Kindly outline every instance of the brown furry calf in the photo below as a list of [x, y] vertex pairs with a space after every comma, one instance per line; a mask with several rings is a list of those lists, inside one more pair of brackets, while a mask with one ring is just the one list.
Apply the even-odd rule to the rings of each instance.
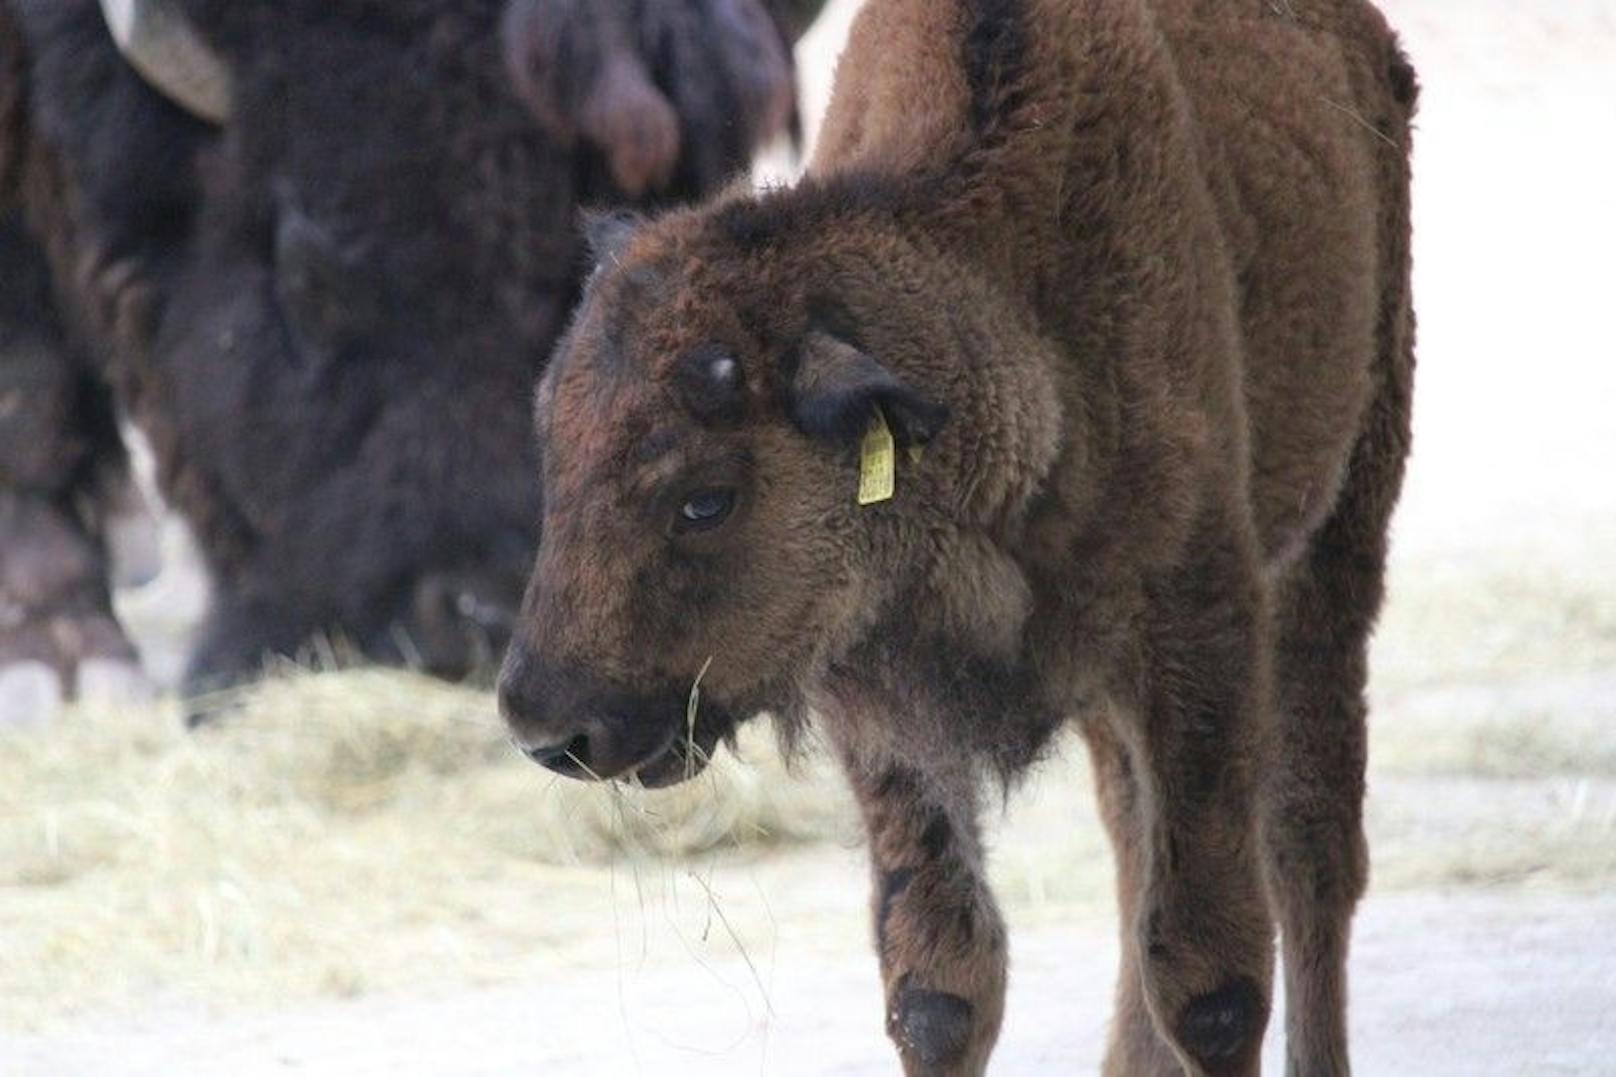
[[[1001, 1024], [1006, 934], [985, 879], [976, 808], [983, 774], [1007, 778], [1027, 767], [1066, 721], [1086, 735], [1119, 868], [1124, 953], [1108, 1073], [1255, 1073], [1270, 1006], [1273, 920], [1283, 933], [1292, 1074], [1346, 1073], [1345, 964], [1350, 916], [1367, 877], [1362, 825], [1366, 644], [1381, 596], [1386, 531], [1408, 449], [1413, 340], [1409, 290], [1408, 147], [1415, 78], [1381, 16], [1362, 0], [1090, 0], [871, 0], [856, 23], [811, 174], [795, 189], [730, 197], [647, 224], [617, 218], [596, 229], [599, 268], [538, 392], [545, 500], [542, 546], [501, 688], [507, 719], [528, 755], [563, 773], [664, 784], [688, 776], [741, 717], [769, 710], [795, 729], [811, 710], [844, 762], [869, 828], [888, 1025], [909, 1074], [982, 1071]], [[687, 725], [686, 700], [700, 670], [700, 714]]]

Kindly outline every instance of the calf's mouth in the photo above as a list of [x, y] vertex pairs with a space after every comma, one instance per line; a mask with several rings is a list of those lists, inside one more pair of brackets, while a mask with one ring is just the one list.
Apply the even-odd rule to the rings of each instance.
[[666, 718], [651, 722], [643, 712], [637, 716], [591, 719], [569, 738], [540, 743], [513, 733], [513, 743], [531, 760], [560, 775], [585, 781], [634, 780], [648, 788], [668, 787], [697, 776], [706, 769], [719, 742], [727, 737], [736, 724], [727, 711], [705, 704], [693, 718], [675, 707], [661, 709]]
[[[672, 786], [695, 777], [705, 770], [723, 734], [716, 721], [698, 721], [693, 727], [685, 722], [662, 752], [634, 769], [632, 773], [641, 785], [648, 788], [662, 788]], [[724, 728], [732, 727], [732, 722]]]

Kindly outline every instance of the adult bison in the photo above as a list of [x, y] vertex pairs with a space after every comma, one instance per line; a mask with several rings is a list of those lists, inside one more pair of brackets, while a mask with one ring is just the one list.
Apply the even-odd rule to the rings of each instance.
[[1163, 0], [871, 0], [855, 23], [817, 155], [801, 185], [602, 230], [603, 262], [540, 385], [538, 417], [545, 495], [542, 542], [500, 691], [513, 736], [532, 758], [561, 773], [666, 784], [693, 774], [739, 718], [770, 710], [792, 728], [812, 712], [842, 760], [868, 826], [888, 1027], [909, 1074], [981, 1073], [999, 1030], [1006, 974], [1006, 935], [985, 880], [976, 809], [980, 780], [1018, 775], [1069, 721], [1086, 736], [1119, 866], [1123, 964], [1107, 1072], [1253, 1074], [1269, 1012], [1274, 918], [1283, 932], [1291, 1073], [1346, 1073], [1345, 964], [1350, 918], [1367, 876], [1362, 824], [1366, 643], [1381, 597], [1386, 531], [1408, 451], [1413, 333], [1409, 286], [1409, 133], [1415, 78], [1380, 14], [1362, 0], [1232, 4]]
[[804, 6], [782, 4], [778, 19], [754, 0], [351, 0], [0, 0], [0, 476], [0, 669], [27, 661], [54, 670], [69, 689], [92, 662], [134, 659], [108, 605], [106, 536], [131, 496], [117, 426], [123, 412], [150, 438], [163, 491], [193, 528], [213, 582], [211, 609], [188, 665], [192, 685], [232, 680], [325, 630], [371, 654], [458, 676], [502, 645], [536, 541], [539, 498], [529, 425], [532, 382], [577, 295], [582, 261], [574, 224], [580, 204], [680, 202], [715, 188], [794, 118], [789, 42]]

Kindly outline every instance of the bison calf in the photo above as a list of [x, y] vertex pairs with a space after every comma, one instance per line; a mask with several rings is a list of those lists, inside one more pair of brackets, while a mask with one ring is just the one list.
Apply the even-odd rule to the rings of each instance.
[[[597, 228], [599, 267], [540, 387], [537, 412], [545, 494], [542, 543], [502, 682], [502, 707], [526, 753], [561, 773], [668, 783], [690, 775], [742, 717], [769, 710], [792, 730], [812, 711], [842, 759], [870, 831], [876, 931], [892, 1036], [909, 1074], [981, 1073], [999, 1030], [1006, 973], [1006, 933], [985, 882], [976, 800], [984, 776], [1007, 780], [1029, 765], [1068, 721], [1086, 736], [1118, 865], [1124, 953], [1107, 1072], [1252, 1074], [1269, 1015], [1274, 919], [1283, 935], [1292, 1073], [1346, 1073], [1345, 964], [1350, 915], [1367, 877], [1362, 825], [1366, 644], [1381, 596], [1386, 532], [1408, 449], [1412, 361], [1407, 158], [1415, 78], [1380, 14], [1360, 0], [1208, 5], [1182, 0], [872, 0], [857, 20], [810, 175], [792, 190], [740, 193], [648, 223], [616, 218]], [[685, 714], [692, 681], [702, 670], [699, 714]]]

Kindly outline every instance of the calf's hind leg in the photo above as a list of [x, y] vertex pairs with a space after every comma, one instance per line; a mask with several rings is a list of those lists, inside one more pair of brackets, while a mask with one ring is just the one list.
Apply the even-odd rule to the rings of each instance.
[[1386, 386], [1370, 414], [1370, 424], [1354, 454], [1342, 500], [1279, 595], [1276, 683], [1279, 705], [1274, 762], [1264, 790], [1264, 839], [1270, 895], [1281, 925], [1287, 1012], [1287, 1072], [1294, 1077], [1342, 1077], [1350, 1072], [1346, 1024], [1346, 967], [1351, 918], [1368, 879], [1368, 853], [1362, 825], [1366, 756], [1366, 689], [1368, 640], [1382, 598], [1387, 526], [1399, 488], [1408, 441], [1408, 402], [1406, 378]]
[[867, 828], [875, 884], [874, 907], [875, 933], [886, 997], [888, 1028], [908, 1077], [966, 1077], [982, 1073], [998, 1034], [1003, 1011], [1006, 971], [1005, 929], [984, 877], [971, 780], [965, 774], [945, 783], [894, 761], [848, 762], [847, 770]]
[[1106, 1077], [1180, 1077], [1183, 1068], [1157, 1029], [1144, 996], [1139, 935], [1135, 929], [1147, 865], [1140, 789], [1124, 746], [1104, 716], [1096, 716], [1084, 725], [1102, 816], [1115, 855], [1117, 900], [1121, 930], [1119, 968], [1110, 1032], [1103, 1070]]

